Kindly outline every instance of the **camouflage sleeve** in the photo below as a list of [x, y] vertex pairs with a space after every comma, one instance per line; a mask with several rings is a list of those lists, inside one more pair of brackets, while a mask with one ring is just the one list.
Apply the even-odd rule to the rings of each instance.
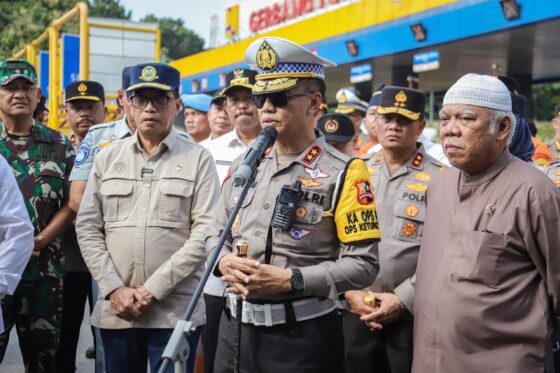
[[96, 144], [95, 139], [95, 132], [88, 132], [86, 136], [82, 142], [79, 148], [74, 161], [74, 165], [69, 180], [72, 181], [76, 180], [87, 181], [90, 175], [93, 166], [94, 156], [95, 156], [94, 152]]

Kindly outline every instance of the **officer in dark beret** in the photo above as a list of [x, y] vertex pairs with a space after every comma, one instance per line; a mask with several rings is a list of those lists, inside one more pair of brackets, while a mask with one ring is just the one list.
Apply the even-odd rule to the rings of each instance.
[[355, 135], [355, 129], [352, 120], [348, 115], [336, 113], [322, 115], [317, 124], [317, 128], [325, 137], [327, 143], [342, 153], [352, 157], [354, 153], [352, 140]]

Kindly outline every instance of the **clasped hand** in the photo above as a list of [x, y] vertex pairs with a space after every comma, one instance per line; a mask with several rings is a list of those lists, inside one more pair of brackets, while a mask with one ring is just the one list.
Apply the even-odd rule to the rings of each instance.
[[255, 260], [248, 258], [242, 258], [232, 253], [225, 256], [221, 259], [218, 266], [220, 271], [223, 275], [221, 279], [229, 283], [230, 285], [225, 292], [237, 294], [244, 300], [254, 295], [267, 295], [290, 291], [291, 289], [291, 279], [292, 273], [291, 269], [281, 268], [273, 265], [263, 264]]
[[112, 313], [118, 317], [127, 321], [131, 321], [139, 316], [150, 307], [154, 300], [153, 296], [151, 294], [143, 285], [137, 288], [122, 287], [112, 292], [109, 298], [112, 306]]
[[[345, 298], [351, 306], [353, 312], [359, 315], [361, 320], [372, 330], [379, 330], [383, 329], [383, 326], [400, 318], [403, 312], [400, 299], [395, 293], [373, 293], [359, 290], [357, 291], [347, 291], [345, 294]], [[370, 293], [373, 294], [376, 299], [375, 305], [371, 306], [364, 303], [364, 297]]]

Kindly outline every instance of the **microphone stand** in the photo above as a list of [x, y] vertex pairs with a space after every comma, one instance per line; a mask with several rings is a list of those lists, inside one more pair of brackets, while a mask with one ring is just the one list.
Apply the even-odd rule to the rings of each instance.
[[[191, 321], [193, 313], [207, 281], [215, 266], [223, 246], [231, 230], [231, 228], [251, 185], [255, 182], [257, 166], [255, 167], [250, 177], [244, 185], [239, 198], [234, 207], [212, 255], [209, 260], [206, 268], [183, 317], [176, 325], [170, 338], [162, 355], [162, 363], [157, 373], [164, 373], [171, 362], [175, 362], [175, 373], [183, 373], [186, 371], [186, 363], [191, 352], [189, 346], [187, 338], [195, 329]], [[239, 319], [242, 315], [237, 315]]]

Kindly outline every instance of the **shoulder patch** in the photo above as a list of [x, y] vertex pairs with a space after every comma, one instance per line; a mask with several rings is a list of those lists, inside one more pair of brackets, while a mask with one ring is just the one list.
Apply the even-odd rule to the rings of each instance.
[[378, 241], [381, 237], [376, 209], [374, 195], [371, 186], [371, 180], [368, 169], [365, 163], [362, 159], [355, 158], [349, 161], [339, 178], [336, 189], [335, 198], [335, 207], [334, 218], [337, 229], [337, 234], [340, 241], [345, 244], [353, 244], [357, 243]]
[[74, 161], [74, 165], [78, 166], [84, 163], [88, 158], [91, 151], [92, 145], [92, 141], [90, 137], [86, 137], [79, 147]]

